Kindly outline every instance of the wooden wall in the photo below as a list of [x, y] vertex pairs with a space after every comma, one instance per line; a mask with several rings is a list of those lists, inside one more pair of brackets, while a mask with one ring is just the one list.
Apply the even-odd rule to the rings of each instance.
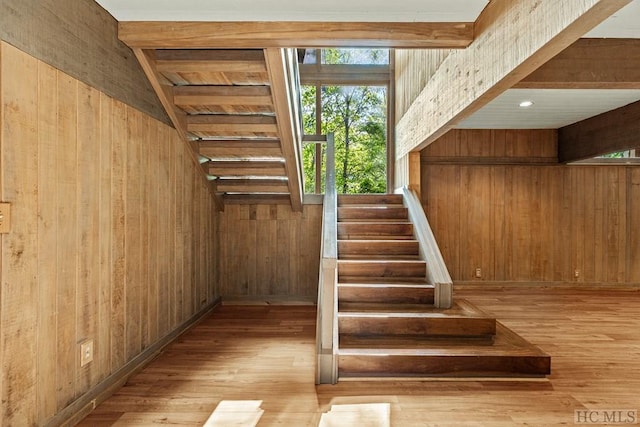
[[0, 0], [0, 39], [5, 41], [54, 67], [116, 99], [121, 101], [166, 123], [170, 122], [132, 51], [117, 39], [117, 21], [93, 0]]
[[[216, 226], [213, 201], [206, 182], [188, 149], [173, 129], [59, 71], [5, 43], [0, 42], [0, 200], [12, 203], [13, 221], [11, 232], [1, 236], [0, 338], [2, 425], [44, 425], [52, 417], [210, 304], [217, 298], [214, 267]], [[95, 361], [81, 369], [79, 343], [88, 338], [95, 341]]]
[[224, 212], [220, 213], [219, 233], [220, 255], [219, 259], [220, 283], [220, 292], [224, 300], [303, 301], [313, 302], [317, 300], [317, 288], [319, 268], [322, 209], [322, 205], [312, 205], [306, 204], [301, 212], [293, 212], [288, 205], [227, 205]]
[[[529, 282], [572, 282], [602, 284], [617, 283], [640, 283], [640, 166], [566, 166], [555, 163], [557, 141], [555, 130], [453, 130], [422, 151], [422, 198], [425, 209], [454, 281]], [[475, 278], [475, 269], [480, 267], [482, 278]]]

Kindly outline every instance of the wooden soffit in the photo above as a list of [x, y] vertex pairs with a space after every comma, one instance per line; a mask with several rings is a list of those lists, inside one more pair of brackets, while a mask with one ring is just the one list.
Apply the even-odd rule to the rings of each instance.
[[613, 152], [640, 148], [640, 101], [628, 105], [573, 124], [559, 129], [558, 134], [558, 153], [560, 162], [569, 162], [582, 160]]
[[640, 89], [640, 39], [583, 39], [577, 41], [514, 86], [514, 88], [541, 89]]
[[177, 22], [137, 21], [119, 23], [119, 38], [132, 48], [150, 49], [161, 48], [201, 49], [224, 48], [286, 48], [375, 47], [398, 48], [466, 48], [474, 39], [474, 22], [302, 22], [294, 21], [272, 22]]

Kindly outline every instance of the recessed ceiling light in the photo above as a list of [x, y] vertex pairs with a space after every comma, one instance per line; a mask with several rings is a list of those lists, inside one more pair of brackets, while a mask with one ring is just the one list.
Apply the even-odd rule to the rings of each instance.
[[525, 101], [520, 102], [519, 106], [522, 108], [526, 108], [531, 107], [534, 103], [534, 102], [529, 100], [525, 100]]

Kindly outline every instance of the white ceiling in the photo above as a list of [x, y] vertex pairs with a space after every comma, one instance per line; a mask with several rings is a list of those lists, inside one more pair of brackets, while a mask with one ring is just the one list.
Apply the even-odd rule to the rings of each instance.
[[134, 21], [138, 20], [155, 21], [336, 21], [391, 22], [474, 22], [489, 0], [324, 0], [320, 1], [312, 0], [95, 0], [119, 21]]
[[[556, 129], [599, 114], [631, 103], [640, 100], [640, 90], [606, 90], [590, 89], [586, 90], [558, 89], [512, 89], [505, 92], [477, 112], [458, 124], [456, 128], [482, 129]], [[526, 99], [534, 102], [533, 106], [526, 108], [522, 108], [518, 105]]]
[[[343, 21], [398, 22], [474, 22], [489, 0], [325, 0], [321, 1], [309, 0], [95, 0], [119, 21], [166, 21]], [[492, 102], [459, 124], [459, 128], [557, 128], [607, 111], [640, 100], [640, 92], [636, 90], [540, 90], [512, 89], [504, 93]], [[640, 0], [634, 1], [585, 35], [584, 37], [607, 38], [640, 38]], [[520, 109], [517, 105], [525, 97], [536, 102], [530, 109]]]
[[598, 38], [640, 38], [640, 0], [635, 0], [613, 15], [587, 34], [583, 37]]

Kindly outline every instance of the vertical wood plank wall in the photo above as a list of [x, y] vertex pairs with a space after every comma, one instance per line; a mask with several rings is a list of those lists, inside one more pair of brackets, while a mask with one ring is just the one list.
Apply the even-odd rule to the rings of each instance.
[[[422, 201], [452, 277], [456, 281], [527, 282], [571, 282], [601, 284], [614, 283], [640, 283], [640, 184], [640, 166], [568, 166], [556, 164], [557, 139], [555, 130], [453, 130], [422, 151]], [[475, 278], [475, 269], [480, 267], [482, 278]]]
[[0, 39], [112, 97], [121, 101], [166, 123], [171, 123], [132, 51], [117, 38], [118, 21], [93, 0], [1, 0], [0, 5]]
[[[0, 340], [2, 425], [41, 425], [154, 343], [176, 329], [214, 301], [218, 294], [215, 288], [216, 226], [215, 209], [206, 181], [175, 130], [0, 41], [0, 199], [12, 203], [13, 221], [11, 233], [1, 235]], [[85, 339], [95, 340], [94, 361], [81, 369], [79, 345]]]
[[322, 217], [322, 205], [312, 205], [308, 204], [303, 206], [303, 212], [293, 212], [288, 205], [227, 205], [224, 212], [220, 212], [219, 235], [219, 250], [220, 292], [224, 300], [250, 300], [281, 301], [289, 300], [315, 302], [317, 298], [317, 289], [319, 266]]
[[396, 122], [401, 119], [415, 100], [425, 87], [428, 81], [450, 53], [451, 49], [413, 49], [409, 50], [399, 49], [395, 49], [395, 78], [396, 86], [399, 90], [396, 91], [396, 108], [395, 112]]
[[[394, 53], [395, 57], [395, 84], [397, 88], [395, 99], [395, 114], [396, 122], [401, 119], [424, 88], [427, 82], [450, 53], [451, 49], [414, 49], [410, 50], [396, 49]], [[412, 181], [410, 167], [410, 157], [408, 154], [395, 160], [394, 175], [394, 184], [396, 188], [415, 185]]]

